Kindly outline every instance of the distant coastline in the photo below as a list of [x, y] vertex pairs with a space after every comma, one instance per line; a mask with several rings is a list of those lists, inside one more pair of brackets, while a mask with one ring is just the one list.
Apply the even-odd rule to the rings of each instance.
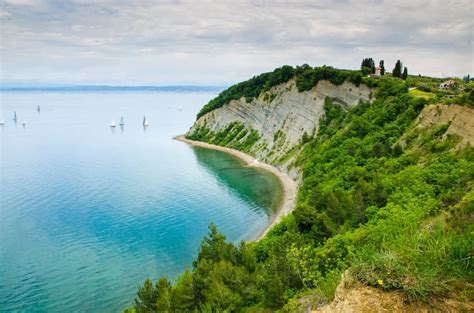
[[186, 139], [184, 135], [175, 136], [174, 139], [194, 146], [221, 151], [231, 154], [241, 159], [247, 163], [247, 165], [263, 169], [271, 173], [277, 177], [283, 189], [283, 197], [280, 203], [277, 211], [273, 216], [267, 225], [254, 240], [257, 241], [263, 238], [268, 233], [271, 228], [280, 222], [282, 218], [288, 214], [294, 207], [298, 187], [296, 182], [290, 177], [273, 166], [259, 161], [249, 155], [237, 150], [208, 143]]
[[0, 83], [0, 92], [213, 92], [217, 93], [225, 89], [227, 86], [211, 86], [189, 85], [180, 85], [158, 86], [149, 85], [135, 86], [96, 85], [71, 85], [27, 84]]

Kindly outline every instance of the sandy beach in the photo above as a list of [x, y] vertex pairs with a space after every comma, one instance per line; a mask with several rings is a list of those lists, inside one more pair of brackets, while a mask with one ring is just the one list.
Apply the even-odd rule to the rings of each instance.
[[174, 137], [174, 139], [195, 146], [211, 149], [222, 151], [233, 155], [241, 159], [246, 162], [248, 166], [257, 167], [268, 171], [275, 175], [281, 183], [283, 190], [283, 198], [279, 208], [272, 218], [270, 222], [254, 240], [259, 240], [264, 237], [273, 226], [280, 222], [281, 219], [293, 209], [296, 197], [297, 189], [297, 183], [290, 177], [273, 166], [259, 161], [252, 157], [240, 151], [233, 149], [203, 142], [190, 140], [185, 138], [184, 135]]

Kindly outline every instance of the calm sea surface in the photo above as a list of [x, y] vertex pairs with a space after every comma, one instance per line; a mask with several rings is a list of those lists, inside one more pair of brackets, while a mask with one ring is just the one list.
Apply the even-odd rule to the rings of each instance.
[[[1, 109], [0, 118], [5, 120], [5, 125], [0, 127], [0, 311], [55, 312], [117, 312], [131, 304], [138, 286], [148, 277], [155, 279], [164, 274], [171, 279], [191, 265], [209, 223], [213, 222], [234, 242], [255, 237], [267, 224], [278, 203], [281, 191], [276, 178], [262, 171], [244, 167], [241, 161], [225, 153], [193, 147], [171, 139], [175, 135], [184, 133], [193, 122], [198, 109], [216, 94], [207, 92], [97, 92], [0, 92]], [[142, 121], [145, 114], [151, 126], [143, 130]], [[121, 115], [126, 123], [122, 130], [118, 125]], [[113, 119], [118, 123], [115, 130], [108, 127]], [[14, 110], [18, 114], [18, 124], [12, 120]], [[39, 114], [36, 109], [39, 104], [42, 108]]]

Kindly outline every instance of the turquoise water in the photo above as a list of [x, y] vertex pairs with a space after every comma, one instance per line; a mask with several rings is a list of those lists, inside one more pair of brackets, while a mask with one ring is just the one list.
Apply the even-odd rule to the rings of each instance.
[[[255, 237], [267, 224], [279, 200], [280, 188], [275, 177], [259, 170], [245, 167], [239, 159], [221, 152], [192, 147], [171, 139], [175, 135], [184, 133], [192, 123], [199, 108], [216, 94], [211, 93], [135, 92], [11, 92], [1, 93], [1, 118], [7, 123], [0, 129], [1, 160], [0, 211], [0, 311], [57, 312], [118, 312], [132, 302], [137, 288], [146, 277], [156, 278], [166, 274], [171, 280], [186, 267], [190, 267], [209, 223], [213, 222], [234, 242]], [[114, 118], [117, 124], [123, 114], [126, 127], [113, 130], [109, 126]], [[151, 124], [146, 130], [140, 125], [145, 113]], [[12, 121], [13, 110], [18, 114], [18, 125]], [[35, 110], [41, 104], [41, 113]]]

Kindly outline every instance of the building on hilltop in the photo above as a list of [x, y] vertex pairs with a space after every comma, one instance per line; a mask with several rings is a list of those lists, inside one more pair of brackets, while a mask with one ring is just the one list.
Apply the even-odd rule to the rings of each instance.
[[376, 66], [375, 68], [375, 72], [367, 76], [375, 77], [376, 76], [381, 76], [381, 74], [382, 68], [380, 66]]
[[451, 80], [448, 80], [444, 82], [442, 82], [439, 86], [440, 89], [449, 89], [453, 87], [456, 83], [454, 80], [450, 79]]

